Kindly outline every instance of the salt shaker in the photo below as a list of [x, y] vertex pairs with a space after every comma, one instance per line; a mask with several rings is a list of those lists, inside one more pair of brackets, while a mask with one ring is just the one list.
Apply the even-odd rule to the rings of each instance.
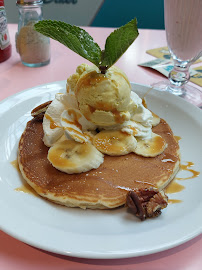
[[17, 0], [16, 4], [18, 8], [19, 14], [18, 32], [16, 34], [16, 50], [20, 55], [22, 63], [26, 66], [31, 67], [38, 67], [43, 66], [49, 64], [50, 60], [50, 42], [49, 38], [37, 32], [34, 28], [34, 24], [43, 19], [43, 15], [42, 11], [43, 1], [41, 0]]

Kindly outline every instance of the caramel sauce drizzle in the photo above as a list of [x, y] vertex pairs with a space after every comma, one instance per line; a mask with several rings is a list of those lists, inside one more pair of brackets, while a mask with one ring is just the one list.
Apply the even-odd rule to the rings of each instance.
[[112, 111], [113, 109], [113, 107], [111, 103], [107, 103], [105, 101], [105, 103], [100, 101], [98, 102], [96, 102], [96, 108], [93, 109], [95, 110], [99, 110], [108, 111]]
[[[21, 186], [17, 188], [15, 188], [15, 191], [24, 192], [22, 193], [27, 193], [31, 194], [35, 196], [39, 196], [38, 195], [34, 190], [28, 183], [24, 182], [25, 183]], [[16, 160], [18, 159], [14, 160], [11, 162], [10, 163], [20, 174], [19, 163], [18, 165], [18, 160]]]
[[[133, 132], [133, 136], [135, 136], [138, 132], [136, 128], [130, 125], [128, 125], [128, 129], [129, 127]], [[122, 132], [123, 132], [123, 131], [122, 130]]]
[[125, 121], [125, 115], [121, 115], [119, 111], [115, 109], [113, 109], [112, 112], [114, 116], [115, 120], [116, 123], [121, 124]]
[[71, 167], [75, 167], [76, 165], [75, 163], [70, 160], [65, 158], [66, 157], [62, 157], [63, 152], [64, 154], [64, 149], [60, 148], [62, 149], [57, 148], [53, 148], [49, 153], [49, 158], [50, 162], [56, 166], [59, 166], [65, 168], [67, 166]]
[[86, 139], [87, 138], [93, 145], [93, 138], [94, 136], [90, 134], [89, 134], [86, 132], [83, 133]]
[[70, 88], [68, 84], [66, 88], [66, 93], [69, 94], [70, 92]]
[[148, 108], [148, 106], [147, 106], [145, 97], [143, 97], [142, 102], [143, 106], [146, 108]]
[[[194, 163], [192, 162], [187, 162], [187, 165], [183, 165], [181, 164], [180, 168], [181, 170], [185, 170], [190, 172], [193, 174], [189, 177], [183, 178], [175, 178], [165, 189], [165, 193], [171, 194], [173, 193], [177, 193], [185, 189], [186, 188], [182, 185], [176, 182], [176, 180], [184, 180], [191, 179], [196, 177], [201, 173], [199, 172], [198, 172], [189, 168], [189, 167], [194, 165]], [[169, 198], [168, 203], [171, 204], [181, 203], [183, 201], [176, 199], [170, 199]], [[144, 96], [142, 99], [142, 103], [145, 108], [147, 108], [146, 99], [145, 101], [145, 96], [150, 92], [152, 88], [144, 95]], [[163, 162], [175, 162], [173, 159], [164, 157]], [[174, 136], [176, 141], [178, 142], [182, 139], [181, 138], [180, 136]], [[154, 117], [158, 117], [155, 113], [151, 112], [153, 116]]]
[[[75, 126], [79, 129], [82, 130], [82, 127], [79, 122], [74, 122], [70, 121], [65, 118], [62, 118], [62, 122], [63, 121], [67, 123]], [[79, 131], [74, 128], [68, 127], [63, 128], [66, 130], [69, 130], [71, 133], [71, 131], [83, 136], [82, 132]]]
[[[187, 162], [187, 164], [183, 165], [182, 163], [180, 166], [180, 170], [185, 171], [191, 172], [191, 176], [187, 177], [178, 177], [173, 180], [165, 189], [165, 193], [171, 194], [180, 192], [181, 191], [185, 189], [186, 188], [182, 185], [176, 182], [176, 180], [186, 180], [195, 178], [199, 176], [200, 172], [189, 168], [194, 166], [194, 162]], [[15, 189], [16, 191], [20, 191], [22, 192], [31, 194], [35, 196], [39, 195], [26, 183], [20, 187]], [[96, 143], [101, 147], [105, 147], [107, 148], [109, 147], [113, 147], [112, 142], [110, 142], [110, 138], [103, 138], [104, 136], [101, 138], [101, 142], [99, 139]], [[74, 120], [73, 124], [77, 123], [79, 128], [80, 127], [80, 123], [78, 121], [78, 116], [74, 110], [72, 110], [71, 112], [70, 110], [70, 115], [73, 115]], [[181, 200], [175, 199], [169, 199], [167, 203], [172, 204], [183, 202]], [[16, 160], [15, 160], [11, 162], [12, 166], [15, 168], [19, 171], [18, 161]], [[176, 141], [180, 141], [182, 137], [178, 136], [175, 136]], [[53, 123], [52, 128], [59, 127], [54, 122], [52, 119]], [[118, 188], [128, 190], [126, 187], [120, 186], [115, 187]], [[162, 144], [161, 142], [157, 140], [156, 145]], [[120, 146], [115, 150], [119, 151], [124, 150], [119, 148]], [[50, 120], [51, 120], [49, 116], [47, 114], [46, 117]], [[108, 141], [108, 145], [106, 147], [106, 141]], [[172, 162], [174, 161], [170, 159], [168, 161]], [[53, 153], [54, 158], [57, 158], [56, 157]], [[63, 163], [65, 161], [59, 160]], [[65, 119], [64, 119], [64, 121], [69, 121]], [[71, 165], [74, 166], [74, 164]], [[102, 141], [104, 140], [105, 142]]]
[[168, 203], [171, 204], [181, 203], [183, 201], [176, 199], [168, 199]]
[[174, 180], [174, 181], [171, 182], [165, 189], [165, 193], [171, 194], [173, 193], [177, 193], [185, 189], [186, 188], [182, 185], [178, 183]]
[[94, 144], [97, 149], [100, 150], [100, 148], [103, 152], [103, 149], [106, 153], [112, 151], [112, 152], [120, 154], [121, 153], [124, 151], [125, 151], [125, 145], [120, 142], [126, 137], [131, 135], [128, 135], [128, 134], [117, 131], [118, 132], [114, 132], [113, 135], [108, 133], [107, 134], [103, 133], [98, 133], [96, 139], [94, 140]]
[[179, 136], [174, 136], [175, 139], [178, 143], [181, 139], [181, 137]]
[[103, 74], [98, 73], [95, 71], [93, 71], [89, 73], [82, 77], [79, 81], [77, 85], [77, 92], [80, 91], [81, 88], [85, 86], [85, 87], [87, 86], [91, 86], [96, 84], [102, 81], [107, 80], [109, 79]]
[[81, 132], [75, 129], [70, 127], [67, 127], [64, 129], [70, 131], [68, 132], [77, 133], [75, 134], [82, 136], [80, 137], [84, 137], [84, 134]]
[[148, 147], [150, 147], [149, 152], [151, 154], [158, 152], [159, 152], [165, 148], [165, 141], [162, 137], [158, 136], [154, 138], [153, 137], [153, 141], [151, 147], [149, 144]]
[[29, 184], [25, 183], [23, 185], [17, 188], [15, 188], [15, 191], [21, 192], [34, 195], [34, 196], [39, 197], [39, 196], [35, 191]]
[[117, 109], [113, 108], [112, 104], [100, 102], [97, 102], [96, 104], [96, 108], [91, 107], [90, 109], [92, 113], [93, 112], [96, 110], [101, 110], [105, 111], [110, 112], [114, 115], [115, 122], [121, 124], [125, 121], [125, 115], [121, 115], [119, 111]]
[[47, 114], [45, 114], [45, 116], [50, 122], [50, 128], [53, 129], [60, 127], [60, 126], [57, 125], [52, 118], [52, 117]]
[[48, 154], [48, 158], [51, 163], [57, 167], [57, 166], [65, 168], [66, 166], [74, 168], [78, 165], [75, 163], [75, 159], [73, 159], [69, 158], [68, 153], [68, 151], [64, 153], [64, 148], [68, 149], [72, 149], [72, 151], [77, 152], [77, 154], [84, 158], [88, 155], [90, 145], [83, 143], [82, 145], [81, 143], [78, 149], [77, 145], [75, 141], [65, 141], [61, 142], [59, 147], [54, 147], [49, 150]]
[[[89, 110], [92, 115], [96, 110], [100, 110], [108, 112], [111, 112], [114, 116], [115, 122], [119, 124], [122, 124], [126, 119], [124, 118], [126, 118], [124, 114], [122, 116], [121, 114], [117, 109], [113, 109], [113, 107], [109, 104], [101, 102], [97, 102], [96, 104], [96, 108], [92, 106], [88, 105]], [[89, 116], [85, 117], [89, 120], [90, 118]]]
[[74, 109], [69, 109], [68, 111], [69, 117], [70, 115], [73, 119], [73, 120], [72, 122], [67, 120], [68, 119], [64, 119], [65, 122], [75, 125], [81, 130], [82, 130], [82, 126], [79, 122], [79, 120], [81, 117], [81, 115], [77, 113]]
[[82, 140], [83, 143], [85, 141], [84, 137], [85, 138], [87, 137], [82, 133], [73, 128], [67, 127], [66, 126], [65, 130], [69, 130], [67, 131], [74, 133], [70, 135], [73, 136], [71, 137], [78, 139], [80, 142]]
[[92, 106], [88, 105], [89, 110], [91, 114], [95, 112], [96, 109]]
[[125, 147], [121, 145], [117, 145], [112, 143], [109, 138], [101, 138], [103, 139], [99, 138], [101, 139], [96, 139], [94, 142], [95, 147], [99, 150], [101, 150], [107, 153], [109, 152], [122, 153], [125, 149]]
[[70, 115], [73, 119], [73, 121], [70, 121], [65, 118], [62, 118], [62, 121], [67, 122], [65, 123], [70, 124], [78, 128], [79, 130], [74, 129], [76, 128], [68, 127], [63, 128], [68, 131], [73, 133], [73, 137], [78, 139], [81, 140], [81, 138], [84, 142], [84, 138], [85, 136], [82, 132], [82, 125], [78, 122], [80, 121], [78, 121], [81, 117], [82, 116], [75, 111], [70, 109], [68, 111], [69, 117]]
[[[186, 188], [182, 185], [176, 182], [176, 180], [186, 180], [195, 178], [199, 176], [200, 174], [201, 173], [192, 169], [189, 168], [195, 165], [194, 164], [193, 162], [187, 162], [187, 164], [185, 165], [180, 164], [180, 170], [182, 170], [187, 171], [191, 173], [191, 176], [187, 177], [176, 177], [165, 189], [165, 193], [171, 194], [172, 193], [176, 193], [181, 191], [185, 189]], [[181, 201], [182, 200], [170, 199], [167, 201], [170, 203], [180, 203]], [[180, 137], [179, 137], [180, 139], [182, 138]]]
[[14, 160], [11, 162], [10, 163], [19, 173], [20, 171], [18, 162], [17, 158], [16, 160]]
[[187, 177], [185, 177], [179, 178], [181, 177], [176, 178], [176, 180], [186, 180], [195, 178], [199, 176], [200, 174], [200, 172], [198, 171], [196, 171], [192, 169], [189, 168], [195, 165], [194, 164], [193, 162], [187, 162], [187, 163], [186, 165], [182, 165], [181, 163], [180, 167], [180, 171], [181, 170], [187, 171], [191, 173], [191, 176]]

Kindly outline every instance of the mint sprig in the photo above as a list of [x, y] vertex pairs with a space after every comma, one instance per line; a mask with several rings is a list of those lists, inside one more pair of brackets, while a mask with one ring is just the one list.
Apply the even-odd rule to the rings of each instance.
[[137, 22], [136, 18], [127, 23], [126, 25], [122, 26], [110, 34], [107, 39], [105, 45], [105, 49], [103, 53], [102, 65], [105, 66], [110, 66], [114, 65], [117, 60], [121, 57], [138, 36], [139, 35], [137, 27]]
[[95, 43], [93, 39], [85, 30], [75, 26], [59, 21], [44, 20], [39, 22], [35, 24], [35, 30], [46, 36], [58, 41], [84, 58], [96, 65], [101, 71], [103, 73], [118, 60], [138, 36], [137, 22], [136, 19], [130, 20], [130, 22], [111, 33], [107, 38], [104, 51], [102, 51], [97, 43]]
[[93, 39], [85, 30], [75, 26], [62, 22], [58, 21], [44, 20], [35, 24], [35, 30], [41, 33], [46, 36], [58, 41], [64, 45], [84, 58], [88, 60], [97, 66], [98, 66], [101, 59], [101, 50], [97, 43], [95, 43]]

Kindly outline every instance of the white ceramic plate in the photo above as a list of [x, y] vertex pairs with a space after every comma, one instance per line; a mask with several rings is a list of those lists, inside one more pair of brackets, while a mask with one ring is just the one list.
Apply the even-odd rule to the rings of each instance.
[[[179, 193], [173, 194], [169, 197], [184, 201], [178, 204], [171, 204], [165, 209], [160, 217], [141, 222], [124, 208], [113, 210], [89, 210], [73, 209], [56, 205], [33, 195], [15, 191], [15, 188], [22, 186], [22, 180], [17, 170], [9, 163], [17, 158], [18, 142], [27, 122], [31, 118], [30, 113], [33, 108], [46, 101], [52, 100], [56, 92], [65, 91], [65, 81], [36, 87], [17, 94], [5, 100], [0, 103], [0, 125], [1, 129], [0, 146], [0, 228], [7, 233], [16, 238], [35, 247], [60, 254], [78, 257], [91, 258], [124, 258], [150, 254], [171, 248], [187, 241], [200, 234], [202, 230], [202, 198], [201, 194], [202, 186], [202, 175], [192, 180], [183, 181], [185, 189]], [[195, 164], [194, 169], [198, 171], [202, 170], [202, 111], [182, 99], [168, 93], [153, 90], [147, 95], [148, 107], [169, 123], [175, 134], [183, 138], [180, 142], [182, 162], [191, 161]], [[142, 97], [148, 90], [147, 86], [132, 84], [133, 88]]]

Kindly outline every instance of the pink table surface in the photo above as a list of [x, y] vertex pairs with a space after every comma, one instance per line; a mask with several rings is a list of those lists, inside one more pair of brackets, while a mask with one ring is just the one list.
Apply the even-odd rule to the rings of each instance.
[[[168, 270], [172, 269], [185, 270], [197, 270], [202, 269], [202, 259], [201, 255], [202, 247], [202, 237], [201, 235], [184, 244], [172, 249], [151, 255], [135, 258], [110, 260], [80, 259], [57, 255], [34, 248], [19, 241], [13, 238], [0, 230], [0, 270], [24, 269], [29, 270], [39, 269], [48, 270], [55, 269], [59, 270], [72, 269], [139, 269], [149, 270], [154, 269]], [[38, 85], [67, 79], [75, 70], [78, 65], [86, 61], [76, 54], [57, 42], [51, 40], [51, 63], [46, 66], [38, 68], [30, 68], [23, 66], [15, 49], [15, 33], [17, 29], [17, 25], [9, 25], [9, 29], [12, 46], [12, 57], [5, 62], [0, 64], [0, 100], [25, 89], [33, 87]], [[140, 67], [137, 65], [150, 60], [154, 58], [146, 53], [146, 50], [160, 47], [166, 45], [165, 31], [161, 30], [152, 30], [140, 29], [140, 34], [138, 38], [121, 58], [116, 65], [123, 69], [128, 76], [130, 81], [147, 85], [165, 79], [159, 73], [147, 68]], [[109, 28], [96, 28], [86, 27], [85, 29], [92, 35], [97, 43], [103, 48], [106, 38], [113, 29]]]

